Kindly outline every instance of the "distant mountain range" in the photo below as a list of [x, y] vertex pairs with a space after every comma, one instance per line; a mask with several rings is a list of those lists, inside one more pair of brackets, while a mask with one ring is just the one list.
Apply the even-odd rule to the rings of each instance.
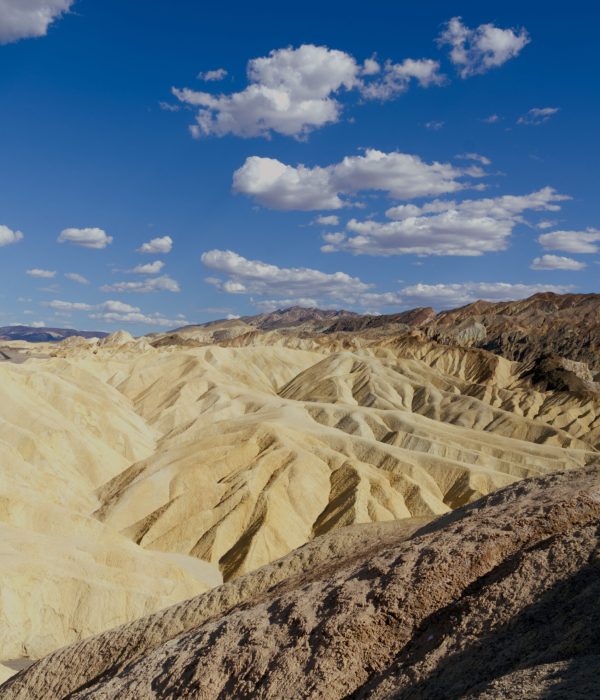
[[[570, 294], [560, 295], [548, 292], [538, 294], [523, 300], [499, 302], [479, 301], [458, 308], [437, 313], [430, 307], [423, 307], [392, 314], [380, 315], [359, 314], [343, 310], [336, 311], [313, 308], [292, 307], [238, 319], [215, 321], [195, 326], [188, 326], [169, 332], [173, 335], [193, 329], [211, 329], [214, 340], [219, 340], [219, 332], [224, 338], [258, 330], [311, 335], [345, 333], [359, 333], [375, 337], [396, 335], [417, 329], [436, 342], [482, 348], [516, 361], [535, 361], [548, 355], [556, 355], [588, 364], [595, 377], [600, 375], [600, 294]], [[160, 344], [169, 344], [165, 338]]]
[[106, 337], [109, 333], [100, 331], [82, 331], [74, 329], [38, 327], [34, 327], [21, 325], [0, 327], [0, 340], [5, 340], [34, 342], [59, 342], [69, 337], [76, 336], [87, 338], [95, 337], [100, 338]]
[[[416, 330], [441, 343], [482, 348], [516, 361], [535, 361], [550, 354], [586, 363], [595, 377], [600, 376], [600, 294], [568, 294], [540, 293], [523, 300], [502, 302], [478, 301], [458, 308], [437, 313], [430, 307], [422, 307], [386, 315], [361, 314], [345, 310], [327, 310], [295, 306], [237, 319], [225, 319], [181, 327], [166, 333], [150, 334], [155, 346], [168, 345], [176, 338], [178, 344], [183, 344], [185, 336], [193, 337], [195, 329], [210, 332], [210, 343], [257, 331], [276, 331], [306, 336], [357, 333], [371, 337], [390, 336]], [[71, 336], [104, 337], [109, 334], [99, 331], [82, 331], [74, 329], [9, 326], [0, 328], [0, 339], [34, 342], [60, 341]], [[208, 337], [185, 341], [191, 345], [209, 341]]]

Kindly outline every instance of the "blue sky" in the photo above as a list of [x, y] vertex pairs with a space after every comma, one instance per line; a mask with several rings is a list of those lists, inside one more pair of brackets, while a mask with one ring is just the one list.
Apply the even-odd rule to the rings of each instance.
[[117, 0], [0, 0], [0, 325], [19, 323], [144, 332], [297, 304], [386, 313], [427, 304], [442, 309], [481, 298], [514, 299], [538, 291], [598, 291], [600, 220], [597, 203], [599, 154], [596, 30], [599, 12], [580, 0], [564, 7], [518, 2], [305, 2], [293, 9], [275, 2], [229, 3], [220, 8], [189, 0], [172, 2]]

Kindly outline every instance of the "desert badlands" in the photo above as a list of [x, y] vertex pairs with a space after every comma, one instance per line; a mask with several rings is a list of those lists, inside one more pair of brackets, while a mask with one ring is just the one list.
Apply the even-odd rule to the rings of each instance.
[[427, 308], [383, 318], [299, 308], [136, 338], [122, 331], [100, 339], [73, 337], [52, 344], [5, 340], [0, 365], [0, 438], [2, 558], [0, 612], [1, 698], [273, 698], [598, 697], [600, 548], [600, 296], [542, 294], [519, 303], [479, 303], [440, 315]]
[[600, 700], [600, 256], [598, 98], [600, 4], [464, 0], [423, 2], [127, 0], [0, 0], [0, 700]]

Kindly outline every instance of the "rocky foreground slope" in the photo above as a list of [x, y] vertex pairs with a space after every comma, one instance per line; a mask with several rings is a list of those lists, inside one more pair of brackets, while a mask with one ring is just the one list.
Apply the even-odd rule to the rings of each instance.
[[[600, 464], [583, 469], [532, 479], [508, 487], [410, 532], [395, 523], [384, 526], [356, 526], [320, 538], [288, 557], [190, 601], [54, 653], [2, 686], [3, 700], [25, 700], [33, 697], [86, 699], [201, 698], [247, 697], [260, 698], [563, 698], [596, 697], [600, 655]], [[342, 536], [349, 539], [336, 549]]]

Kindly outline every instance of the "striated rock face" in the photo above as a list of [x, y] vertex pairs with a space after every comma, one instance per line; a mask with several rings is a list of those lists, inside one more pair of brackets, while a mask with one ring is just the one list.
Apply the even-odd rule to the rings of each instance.
[[475, 321], [485, 327], [486, 337], [475, 344], [512, 360], [529, 361], [551, 354], [586, 363], [596, 377], [600, 372], [600, 294], [578, 294], [558, 295], [551, 293], [542, 293], [521, 301], [496, 303], [480, 302], [440, 314], [427, 326], [427, 332], [431, 337], [441, 341], [453, 341], [453, 329], [462, 323]]
[[111, 699], [252, 697], [257, 698], [504, 698], [595, 697], [600, 643], [600, 464], [583, 469], [531, 479], [508, 487], [416, 529], [399, 530], [399, 524], [358, 526], [341, 531], [316, 540], [283, 560], [190, 601], [54, 653], [7, 682], [1, 689], [2, 700], [43, 698]]
[[[373, 338], [403, 335], [419, 328], [430, 338], [444, 344], [483, 348], [511, 360], [531, 362], [551, 354], [587, 364], [597, 381], [600, 374], [600, 294], [571, 294], [559, 295], [548, 292], [537, 294], [525, 300], [501, 302], [478, 301], [463, 307], [439, 313], [428, 307], [412, 309], [398, 313], [377, 316], [356, 314], [344, 311], [326, 311], [296, 307], [233, 321], [220, 321], [176, 331], [170, 342], [175, 345], [190, 337], [192, 328], [207, 342], [233, 337], [231, 323], [235, 328], [235, 334], [240, 336], [253, 329], [264, 330], [277, 330], [317, 337], [321, 334], [360, 334]], [[159, 335], [158, 344], [166, 344], [165, 336]]]

